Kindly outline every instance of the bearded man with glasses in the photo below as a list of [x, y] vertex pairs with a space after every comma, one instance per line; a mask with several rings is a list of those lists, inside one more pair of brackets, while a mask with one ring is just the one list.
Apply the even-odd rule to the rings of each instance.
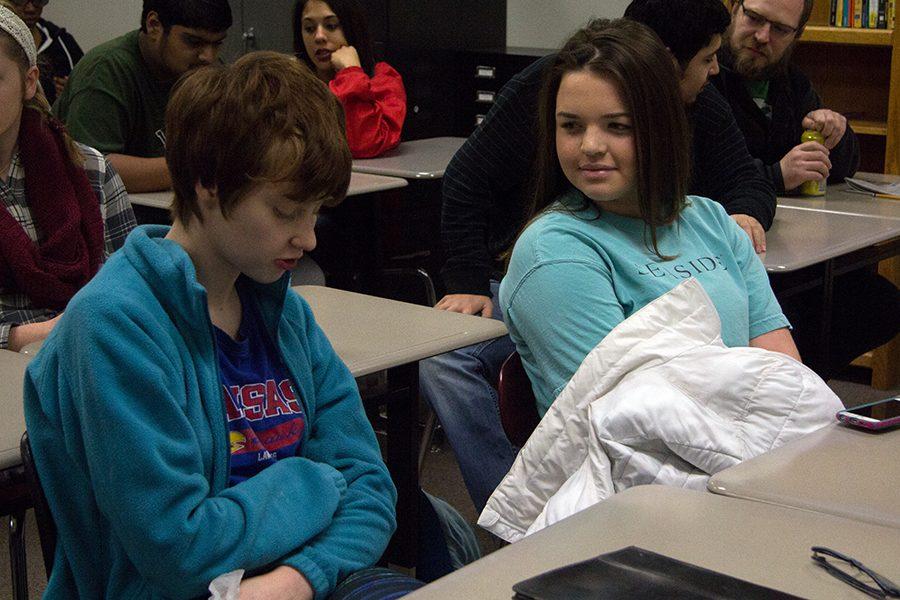
[[[733, 0], [730, 23], [719, 55], [720, 73], [710, 79], [728, 101], [758, 169], [766, 175], [779, 195], [792, 192], [804, 181], [826, 179], [832, 183], [839, 183], [856, 172], [860, 155], [858, 140], [844, 116], [825, 107], [806, 76], [790, 61], [791, 53], [810, 16], [813, 0]], [[827, 357], [821, 349], [817, 308], [822, 291], [815, 289], [782, 300], [782, 308], [794, 328], [792, 333], [805, 363], [825, 379], [835, 376], [856, 357], [891, 340], [900, 331], [900, 293], [891, 282], [868, 270], [862, 269], [836, 276], [833, 285], [830, 345]], [[825, 143], [812, 141], [800, 143], [801, 134], [807, 128], [821, 132]]]
[[[837, 183], [854, 174], [859, 164], [859, 143], [844, 116], [825, 107], [807, 77], [790, 61], [791, 53], [811, 13], [814, 0], [733, 0], [731, 21], [719, 58], [722, 73], [711, 79], [727, 99], [759, 169], [766, 174], [779, 194], [790, 193], [805, 181], [825, 179]], [[808, 128], [822, 132], [824, 143], [800, 141], [801, 133]]]

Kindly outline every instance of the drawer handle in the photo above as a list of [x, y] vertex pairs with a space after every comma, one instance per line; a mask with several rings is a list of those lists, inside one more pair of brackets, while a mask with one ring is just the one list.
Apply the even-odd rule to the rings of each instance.
[[496, 76], [496, 71], [495, 67], [482, 65], [475, 66], [475, 78], [494, 79]]
[[491, 91], [484, 91], [480, 90], [476, 92], [476, 102], [483, 103], [493, 103], [495, 98], [495, 92]]

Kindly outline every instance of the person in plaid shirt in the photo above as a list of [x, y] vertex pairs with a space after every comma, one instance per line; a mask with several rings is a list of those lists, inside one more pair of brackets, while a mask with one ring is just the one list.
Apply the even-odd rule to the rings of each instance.
[[0, 348], [17, 351], [27, 344], [44, 339], [53, 328], [69, 300], [94, 274], [109, 255], [123, 245], [126, 236], [135, 225], [133, 212], [121, 180], [102, 154], [92, 148], [73, 142], [60, 123], [50, 116], [49, 106], [38, 82], [39, 75], [33, 38], [26, 25], [9, 9], [0, 6], [0, 196], [3, 206], [0, 216]]

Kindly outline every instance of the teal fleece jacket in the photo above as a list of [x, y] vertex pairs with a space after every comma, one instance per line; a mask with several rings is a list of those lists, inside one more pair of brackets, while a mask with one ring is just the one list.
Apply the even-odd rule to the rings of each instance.
[[227, 488], [230, 452], [227, 426], [205, 289], [197, 282], [193, 263], [179, 245], [164, 238], [168, 227], [148, 226], [136, 229], [90, 283], [74, 296], [57, 327], [26, 372], [25, 416], [37, 469], [60, 533], [47, 593], [47, 598], [188, 598], [204, 595], [212, 578], [241, 567], [253, 575], [283, 564], [294, 567], [306, 576], [320, 598], [327, 596], [342, 578], [377, 561], [394, 530], [396, 493], [363, 410], [355, 381], [315, 322], [308, 304], [288, 288], [288, 277], [266, 286], [241, 277], [237, 284], [248, 287], [303, 401], [307, 420], [300, 456], [284, 458], [245, 482]]

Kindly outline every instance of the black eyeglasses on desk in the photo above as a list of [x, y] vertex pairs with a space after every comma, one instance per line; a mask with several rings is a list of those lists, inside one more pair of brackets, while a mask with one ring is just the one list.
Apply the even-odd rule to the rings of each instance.
[[[813, 553], [811, 558], [833, 576], [875, 598], [900, 597], [900, 588], [885, 577], [870, 569], [857, 560], [829, 548], [816, 546], [811, 548]], [[872, 581], [874, 585], [866, 581]]]

